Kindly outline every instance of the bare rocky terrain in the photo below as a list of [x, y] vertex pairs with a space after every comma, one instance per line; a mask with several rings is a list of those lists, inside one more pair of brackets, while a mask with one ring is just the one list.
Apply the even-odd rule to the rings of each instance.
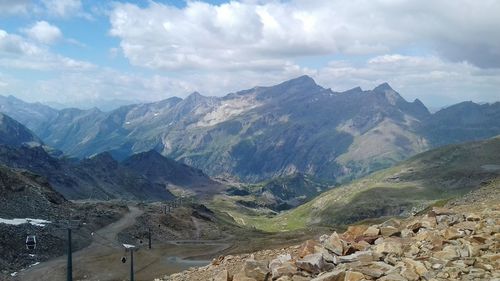
[[433, 207], [418, 215], [401, 220], [391, 219], [380, 224], [370, 225], [352, 225], [344, 232], [340, 234], [336, 232], [320, 236], [318, 240], [308, 240], [299, 245], [275, 250], [265, 250], [242, 255], [221, 256], [205, 267], [196, 268], [154, 280], [161, 281], [202, 280], [225, 281], [263, 281], [267, 280], [296, 281], [303, 280], [328, 281], [347, 280], [351, 281], [370, 280], [400, 281], [413, 280], [500, 280], [500, 180], [494, 180], [461, 198], [449, 202], [443, 207]]

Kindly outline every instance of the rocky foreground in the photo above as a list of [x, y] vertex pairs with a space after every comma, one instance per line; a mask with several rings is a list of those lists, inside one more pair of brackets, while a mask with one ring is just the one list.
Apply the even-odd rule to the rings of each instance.
[[267, 250], [245, 255], [220, 257], [207, 266], [193, 269], [166, 277], [156, 281], [167, 280], [262, 281], [266, 280], [295, 281], [309, 280], [320, 281], [328, 281], [347, 280], [351, 281], [366, 280], [397, 281], [412, 280], [500, 280], [500, 204], [466, 202], [472, 205], [466, 207], [462, 205], [443, 208], [434, 207], [427, 214], [402, 220], [392, 219], [377, 225], [359, 225], [351, 226], [342, 234], [334, 233], [322, 236], [317, 240], [307, 240], [302, 245], [276, 250]]

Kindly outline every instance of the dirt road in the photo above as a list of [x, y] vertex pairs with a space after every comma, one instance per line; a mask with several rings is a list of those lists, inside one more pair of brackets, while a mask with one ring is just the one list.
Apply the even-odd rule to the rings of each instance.
[[[135, 223], [136, 218], [144, 212], [135, 206], [129, 206], [130, 211], [119, 220], [95, 232], [93, 236], [93, 242], [88, 247], [73, 253], [73, 274], [74, 280], [129, 280], [130, 274], [130, 263], [129, 254], [125, 252], [123, 245], [117, 241], [117, 234]], [[152, 249], [140, 248], [134, 253], [134, 262], [135, 280], [152, 280], [156, 277], [180, 271], [190, 267], [208, 263], [208, 261], [189, 261], [182, 258], [223, 250], [228, 245], [223, 243], [203, 245], [197, 244], [187, 244], [178, 245], [170, 243], [159, 244], [156, 240]], [[62, 256], [39, 264], [19, 273], [17, 277], [21, 280], [32, 281], [49, 281], [66, 280], [66, 268], [67, 256]], [[122, 256], [127, 256], [127, 263], [121, 263]]]

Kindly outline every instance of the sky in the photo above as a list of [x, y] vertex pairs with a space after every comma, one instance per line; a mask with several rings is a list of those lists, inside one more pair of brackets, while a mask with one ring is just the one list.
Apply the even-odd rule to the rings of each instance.
[[0, 0], [0, 95], [12, 95], [27, 101], [81, 107], [115, 100], [138, 101], [155, 101], [173, 96], [184, 97], [195, 91], [204, 95], [217, 96], [257, 86], [270, 86], [305, 74], [313, 77], [319, 85], [338, 92], [359, 86], [368, 90], [386, 81], [407, 100], [418, 98], [431, 107], [441, 107], [462, 101], [493, 102], [500, 101], [500, 1], [492, 0], [348, 0], [290, 0], [192, 1], [174, 0], [140, 1], [64, 0]]

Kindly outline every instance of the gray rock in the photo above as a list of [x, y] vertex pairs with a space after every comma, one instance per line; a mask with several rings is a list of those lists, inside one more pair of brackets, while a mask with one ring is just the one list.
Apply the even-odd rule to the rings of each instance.
[[314, 253], [316, 254], [311, 254], [306, 256], [303, 258], [296, 261], [296, 266], [301, 269], [311, 273], [317, 274], [328, 269], [330, 269], [334, 267], [332, 264], [326, 263], [321, 253]]

